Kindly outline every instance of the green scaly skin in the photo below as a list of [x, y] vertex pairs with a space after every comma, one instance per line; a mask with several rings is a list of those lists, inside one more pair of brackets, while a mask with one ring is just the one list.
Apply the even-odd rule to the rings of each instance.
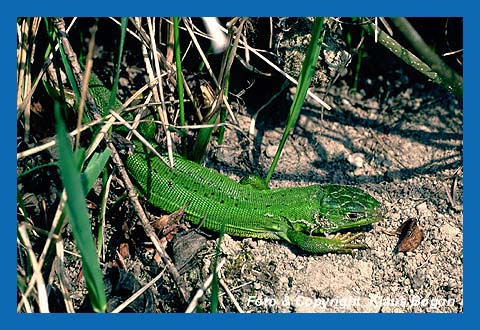
[[[127, 172], [134, 178], [138, 191], [145, 197], [149, 203], [169, 213], [176, 211], [187, 204], [184, 217], [191, 222], [213, 231], [219, 231], [224, 224], [225, 233], [236, 236], [278, 240], [284, 240], [310, 253], [326, 253], [330, 252], [347, 253], [355, 249], [367, 248], [367, 245], [350, 243], [358, 236], [348, 234], [326, 238], [324, 234], [336, 233], [341, 230], [358, 228], [380, 220], [379, 202], [367, 193], [355, 187], [329, 184], [290, 188], [262, 189], [256, 184], [241, 184], [219, 173], [182, 158], [176, 154], [174, 161], [174, 168], [170, 168], [145, 147], [137, 145], [136, 151], [126, 159]], [[90, 82], [91, 93], [100, 108], [106, 106], [110, 93], [94, 75]]]

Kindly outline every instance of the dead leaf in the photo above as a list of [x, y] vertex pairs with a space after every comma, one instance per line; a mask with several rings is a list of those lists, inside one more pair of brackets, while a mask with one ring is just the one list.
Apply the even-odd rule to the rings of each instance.
[[122, 258], [126, 258], [130, 257], [129, 246], [129, 244], [125, 242], [121, 243], [120, 243], [118, 248], [119, 254], [120, 254]]
[[159, 218], [151, 223], [154, 228], [160, 231], [166, 237], [169, 242], [177, 232], [178, 225], [184, 214], [186, 207], [188, 207], [188, 203], [183, 206], [183, 207], [176, 211], [168, 215], [164, 215]]
[[421, 229], [418, 224], [416, 219], [409, 219], [402, 224], [397, 230], [397, 232], [400, 236], [400, 240], [397, 246], [397, 252], [409, 252], [414, 250], [418, 247], [421, 242], [423, 238], [423, 234]]

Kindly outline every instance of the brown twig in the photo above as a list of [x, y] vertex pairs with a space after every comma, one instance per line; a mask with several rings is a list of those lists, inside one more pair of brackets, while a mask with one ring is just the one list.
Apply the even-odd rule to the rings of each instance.
[[[138, 200], [138, 198], [132, 183], [126, 171], [120, 156], [114, 145], [111, 141], [107, 140], [107, 145], [112, 152], [111, 156], [114, 163], [116, 165], [128, 191], [128, 195], [140, 219], [146, 234], [151, 240], [170, 273], [179, 290], [182, 299], [186, 302], [186, 292], [180, 284], [180, 276], [173, 263], [160, 244], [159, 240], [149, 222], [145, 213]], [[76, 55], [71, 47], [66, 34], [63, 34], [61, 39], [68, 57], [71, 62], [72, 67], [77, 68], [73, 71], [80, 70]], [[102, 115], [91, 98], [92, 103], [91, 108], [93, 110], [93, 117], [96, 119]], [[56, 19], [60, 31], [64, 25], [63, 19]], [[82, 78], [81, 72], [77, 72], [76, 76], [81, 86]], [[152, 81], [158, 81], [158, 79], [152, 79]]]
[[[158, 59], [159, 59], [163, 69], [168, 73], [167, 79], [171, 85], [172, 91], [177, 85], [175, 74], [176, 70], [175, 66], [168, 62], [164, 55], [158, 50], [152, 50]], [[150, 48], [151, 43], [148, 34], [142, 27], [143, 26], [138, 25], [135, 19], [130, 19], [130, 22], [133, 24], [140, 36], [136, 35], [132, 31], [128, 30], [127, 31], [144, 45], [145, 47]], [[183, 73], [180, 73], [183, 81], [184, 89], [185, 93], [192, 103], [195, 108], [199, 111], [197, 103], [185, 79]], [[170, 21], [165, 19], [166, 22], [171, 25], [174, 24]], [[113, 21], [119, 24], [116, 20], [112, 18]]]
[[450, 190], [445, 182], [443, 182], [443, 186], [445, 190], [447, 197], [447, 199], [451, 207], [457, 212], [462, 210], [462, 207], [458, 205], [455, 201], [455, 197], [457, 193], [457, 188], [458, 174], [461, 169], [461, 167], [459, 167], [452, 176], [453, 177], [453, 181]]
[[[54, 18], [53, 21], [57, 29], [59, 34], [59, 38], [61, 42], [70, 64], [76, 80], [78, 86], [82, 86], [84, 78], [82, 74], [82, 71], [76, 55], [68, 39], [67, 34], [65, 28], [65, 21], [61, 18]], [[88, 107], [92, 114], [91, 118], [96, 119], [101, 118], [101, 112], [96, 105], [93, 98], [87, 89], [85, 96], [85, 103]], [[88, 79], [85, 80], [88, 81]]]
[[179, 290], [182, 299], [185, 303], [187, 300], [187, 296], [185, 291], [181, 284], [180, 276], [172, 261], [161, 245], [153, 227], [151, 225], [149, 220], [138, 199], [138, 197], [128, 174], [126, 171], [122, 161], [114, 145], [111, 141], [107, 141], [107, 145], [112, 151], [112, 159], [119, 171], [127, 190], [129, 198], [139, 218], [147, 236], [149, 237], [166, 266]]

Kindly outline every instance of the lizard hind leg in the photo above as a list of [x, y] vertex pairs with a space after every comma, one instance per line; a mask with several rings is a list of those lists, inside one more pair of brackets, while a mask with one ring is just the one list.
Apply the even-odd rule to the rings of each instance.
[[369, 247], [364, 244], [355, 244], [351, 242], [357, 238], [360, 234], [352, 235], [349, 233], [342, 235], [335, 235], [334, 237], [330, 238], [319, 236], [310, 236], [296, 230], [289, 229], [287, 232], [287, 240], [292, 244], [307, 252], [319, 254], [328, 253], [351, 253], [355, 249], [365, 249]]

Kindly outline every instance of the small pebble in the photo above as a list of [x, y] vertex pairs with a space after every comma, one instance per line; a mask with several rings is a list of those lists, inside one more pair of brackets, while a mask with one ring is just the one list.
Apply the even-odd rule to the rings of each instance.
[[427, 217], [432, 215], [431, 211], [429, 210], [426, 202], [424, 202], [416, 206], [416, 210], [418, 211], [418, 214], [423, 216]]
[[274, 157], [277, 150], [278, 146], [274, 145], [270, 145], [266, 147], [265, 153], [268, 158], [272, 158]]
[[364, 154], [360, 153], [352, 153], [354, 154], [350, 154], [347, 158], [347, 161], [352, 165], [353, 165], [358, 168], [362, 168], [364, 166], [364, 162], [365, 158]]

